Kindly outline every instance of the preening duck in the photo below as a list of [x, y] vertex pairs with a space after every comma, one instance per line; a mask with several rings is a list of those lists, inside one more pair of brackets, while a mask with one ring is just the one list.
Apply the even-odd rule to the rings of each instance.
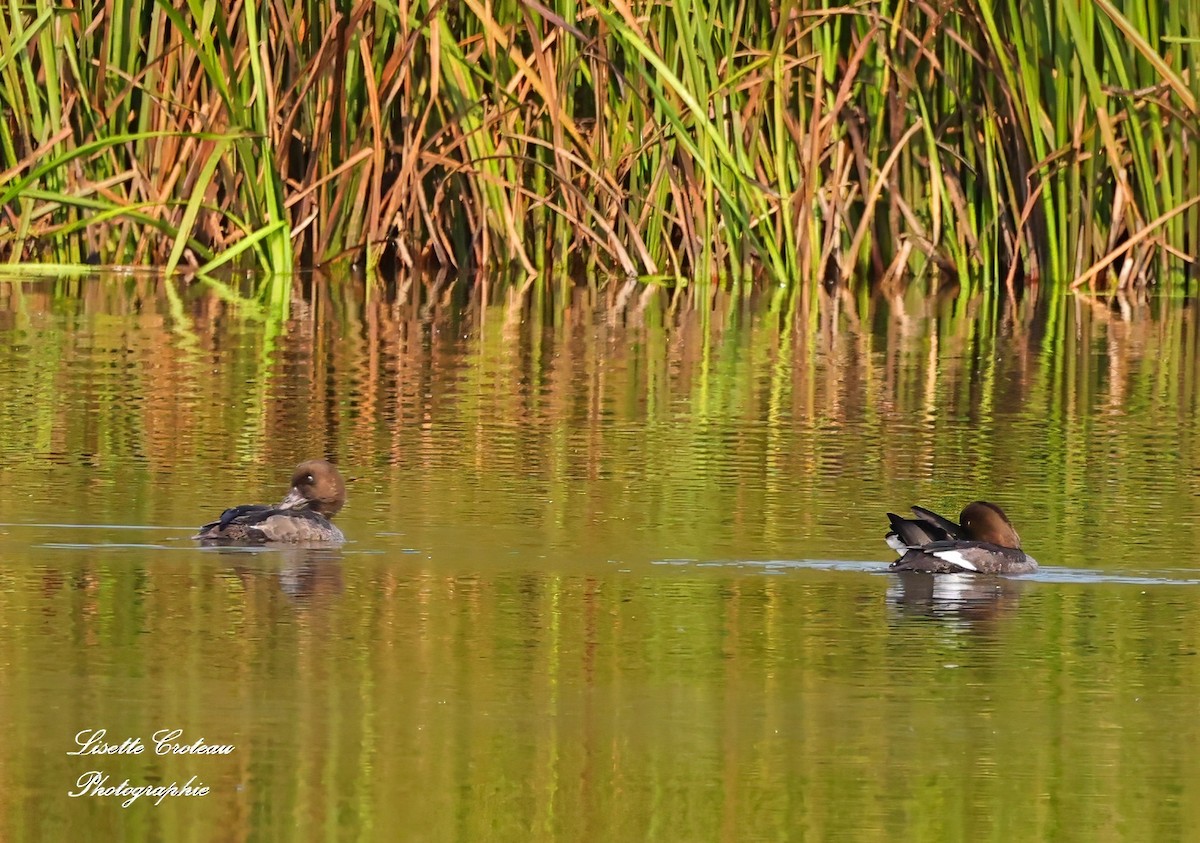
[[204, 525], [194, 538], [209, 543], [234, 544], [258, 544], [272, 542], [343, 542], [344, 534], [329, 521], [343, 506], [346, 500], [345, 483], [337, 468], [326, 460], [308, 460], [297, 466], [291, 478], [291, 487], [281, 502], [275, 505], [243, 505], [226, 509], [218, 520]]
[[1003, 510], [995, 504], [984, 501], [973, 501], [962, 510], [957, 524], [923, 507], [912, 506], [916, 519], [907, 519], [888, 512], [891, 529], [884, 539], [902, 557], [890, 565], [891, 570], [945, 573], [1023, 574], [1037, 570], [1037, 561], [1022, 550], [1019, 536]]

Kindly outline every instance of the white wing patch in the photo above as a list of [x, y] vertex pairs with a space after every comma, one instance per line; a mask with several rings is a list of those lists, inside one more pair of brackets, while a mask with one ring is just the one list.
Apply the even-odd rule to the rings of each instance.
[[903, 556], [909, 549], [896, 533], [890, 533], [885, 536], [885, 540], [889, 547], [890, 547], [900, 555]]
[[933, 551], [931, 555], [955, 565], [959, 566], [965, 570], [979, 572], [977, 566], [966, 558], [959, 550], [941, 550], [939, 551]]

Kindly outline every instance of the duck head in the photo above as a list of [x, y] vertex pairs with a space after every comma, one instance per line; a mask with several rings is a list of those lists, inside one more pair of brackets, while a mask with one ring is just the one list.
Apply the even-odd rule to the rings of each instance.
[[1019, 535], [1001, 508], [993, 503], [982, 501], [975, 501], [965, 506], [960, 515], [960, 523], [964, 531], [971, 540], [985, 542], [1002, 547], [1013, 548], [1021, 548]]
[[334, 465], [324, 460], [308, 460], [297, 466], [292, 476], [290, 490], [279, 505], [279, 509], [309, 509], [331, 519], [343, 506], [346, 499], [345, 484], [340, 473]]

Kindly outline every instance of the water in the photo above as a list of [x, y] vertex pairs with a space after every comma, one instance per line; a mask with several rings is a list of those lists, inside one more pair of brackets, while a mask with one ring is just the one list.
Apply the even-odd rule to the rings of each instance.
[[[1195, 309], [1185, 301], [1103, 302], [1030, 296], [1016, 304], [966, 296], [928, 309], [918, 302], [824, 299], [812, 318], [761, 302], [703, 308], [579, 291], [544, 315], [532, 303], [452, 301], [417, 288], [362, 297], [352, 289], [305, 281], [285, 322], [220, 290], [144, 278], [0, 283], [0, 712], [0, 839], [742, 840], [1181, 839], [1200, 824], [1196, 699], [1200, 690], [1200, 520]], [[1044, 570], [1023, 581], [886, 574], [885, 513], [917, 502], [951, 514], [976, 496], [1001, 503]], [[296, 461], [329, 455], [354, 479], [339, 524], [352, 541], [338, 549], [198, 549], [189, 532], [232, 503], [278, 500]], [[132, 785], [203, 784], [203, 797], [70, 796], [89, 770]], [[137, 737], [144, 752], [72, 756], [78, 733], [99, 729], [113, 745]], [[232, 745], [229, 754], [155, 754], [154, 733], [179, 729], [177, 744]]]

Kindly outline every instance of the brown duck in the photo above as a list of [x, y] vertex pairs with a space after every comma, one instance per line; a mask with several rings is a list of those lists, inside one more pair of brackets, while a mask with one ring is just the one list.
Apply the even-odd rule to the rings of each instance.
[[890, 565], [890, 570], [938, 573], [1026, 574], [1037, 570], [1037, 561], [1022, 550], [1019, 536], [1002, 509], [989, 501], [973, 501], [962, 510], [958, 524], [918, 505], [912, 507], [917, 519], [906, 519], [888, 512], [891, 529], [884, 539], [902, 557]]
[[222, 544], [259, 544], [271, 542], [343, 542], [345, 536], [330, 520], [342, 507], [346, 501], [345, 483], [337, 468], [326, 460], [308, 460], [297, 466], [292, 476], [290, 489], [281, 502], [275, 505], [243, 505], [226, 509], [218, 520], [204, 525], [194, 538], [207, 543]]

